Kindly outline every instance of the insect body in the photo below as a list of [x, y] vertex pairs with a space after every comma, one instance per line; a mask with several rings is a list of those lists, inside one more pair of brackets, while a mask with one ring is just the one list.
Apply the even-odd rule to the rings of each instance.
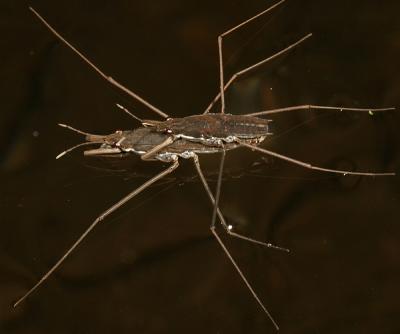
[[[224, 93], [238, 77], [290, 50], [311, 36], [309, 34], [275, 54], [236, 73], [225, 84], [223, 66], [222, 42], [225, 37], [284, 2], [282, 0], [271, 7], [243, 22], [222, 34], [218, 38], [219, 63], [220, 67], [220, 92], [212, 101], [203, 114], [177, 118], [171, 118], [165, 113], [103, 72], [48, 24], [36, 11], [30, 8], [46, 27], [108, 82], [120, 89], [165, 119], [164, 121], [141, 121], [143, 125], [135, 130], [117, 131], [109, 135], [97, 135], [89, 134], [65, 125], [61, 125], [85, 135], [87, 141], [61, 153], [58, 158], [78, 146], [99, 144], [99, 148], [85, 151], [85, 155], [139, 154], [142, 160], [158, 160], [172, 163], [167, 168], [128, 194], [97, 217], [65, 253], [35, 285], [13, 305], [16, 306], [34, 291], [53, 273], [92, 230], [102, 220], [152, 184], [175, 170], [179, 165], [179, 158], [192, 159], [202, 184], [214, 208], [210, 230], [255, 299], [277, 329], [277, 324], [241, 270], [218, 234], [215, 223], [217, 217], [223, 228], [230, 236], [278, 250], [288, 251], [289, 250], [271, 244], [247, 237], [232, 230], [232, 226], [228, 225], [218, 207], [218, 201], [220, 192], [225, 151], [240, 147], [244, 147], [309, 169], [332, 173], [373, 176], [382, 175], [394, 175], [394, 173], [383, 173], [348, 171], [332, 169], [316, 166], [257, 146], [271, 134], [268, 127], [269, 121], [259, 117], [283, 112], [304, 109], [323, 109], [343, 111], [357, 111], [368, 112], [390, 110], [395, 108], [371, 109], [360, 109], [337, 107], [306, 105], [288, 107], [239, 116], [235, 115], [225, 114], [225, 102]], [[205, 153], [218, 153], [222, 155], [215, 197], [211, 190], [202, 171], [198, 155]], [[209, 112], [217, 101], [221, 101], [221, 113], [213, 114]]]
[[[164, 142], [170, 135], [155, 131], [153, 128], [146, 127], [142, 127], [132, 130], [116, 131], [108, 135], [101, 135], [86, 133], [68, 126], [61, 124], [62, 126], [86, 135], [84, 144], [100, 144], [99, 148], [87, 150], [83, 151], [85, 156], [103, 156], [135, 154], [143, 156], [151, 150]], [[189, 159], [193, 153], [199, 154], [208, 153], [214, 153], [221, 152], [222, 148], [221, 145], [203, 145], [200, 141], [188, 140], [180, 138], [167, 147], [158, 151], [157, 153], [144, 160], [157, 160], [165, 162], [170, 162], [178, 157]], [[223, 147], [226, 151], [234, 148], [238, 145], [234, 143], [228, 143]], [[61, 153], [58, 157], [64, 155], [70, 149]], [[82, 145], [80, 144], [72, 148]]]
[[221, 143], [236, 143], [237, 140], [242, 140], [247, 143], [252, 144], [260, 144], [270, 133], [268, 125], [270, 121], [257, 117], [226, 114], [209, 114], [188, 116], [183, 118], [171, 118], [163, 122], [153, 121], [144, 121], [143, 125], [153, 127], [155, 131], [167, 134], [171, 134], [177, 138], [182, 138], [194, 142], [199, 142], [205, 145], [210, 146], [217, 145], [221, 146]]

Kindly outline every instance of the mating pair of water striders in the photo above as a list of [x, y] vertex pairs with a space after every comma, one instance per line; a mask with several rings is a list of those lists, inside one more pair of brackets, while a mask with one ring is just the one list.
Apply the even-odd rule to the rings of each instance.
[[[391, 175], [395, 173], [383, 173], [361, 172], [338, 170], [314, 166], [308, 163], [256, 146], [272, 134], [269, 130], [269, 121], [261, 117], [283, 112], [310, 108], [344, 111], [353, 111], [372, 112], [390, 110], [394, 108], [374, 109], [361, 109], [305, 105], [277, 109], [244, 115], [233, 115], [225, 113], [225, 92], [238, 77], [260, 66], [290, 50], [311, 36], [311, 33], [277, 53], [263, 60], [236, 73], [226, 83], [224, 78], [222, 42], [225, 37], [284, 2], [283, 0], [271, 7], [234, 27], [219, 36], [218, 41], [220, 76], [220, 91], [203, 114], [190, 116], [182, 118], [171, 118], [166, 114], [98, 69], [95, 65], [53, 29], [32, 7], [32, 11], [53, 33], [105, 79], [165, 119], [164, 121], [142, 120], [131, 114], [135, 118], [142, 123], [136, 130], [118, 131], [109, 135], [97, 135], [84, 132], [63, 124], [59, 124], [86, 136], [87, 141], [61, 153], [58, 158], [77, 147], [87, 145], [100, 145], [100, 147], [84, 151], [86, 155], [125, 155], [133, 153], [140, 155], [143, 160], [158, 160], [172, 164], [170, 166], [130, 193], [100, 215], [45, 275], [22, 297], [15, 303], [15, 307], [29, 295], [53, 273], [99, 222], [152, 184], [175, 170], [178, 166], [181, 158], [193, 160], [196, 170], [214, 208], [210, 228], [212, 233], [254, 297], [278, 330], [278, 326], [231, 255], [216, 231], [216, 222], [217, 216], [225, 231], [231, 236], [279, 250], [288, 251], [287, 249], [253, 239], [233, 231], [232, 227], [227, 224], [218, 206], [225, 155], [225, 151], [240, 147], [245, 147], [301, 166], [310, 169], [333, 173], [370, 176]], [[204, 153], [222, 153], [216, 192], [213, 194], [202, 171], [198, 156]], [[209, 113], [217, 102], [221, 102], [221, 113]], [[130, 114], [128, 110], [120, 106], [126, 112]]]

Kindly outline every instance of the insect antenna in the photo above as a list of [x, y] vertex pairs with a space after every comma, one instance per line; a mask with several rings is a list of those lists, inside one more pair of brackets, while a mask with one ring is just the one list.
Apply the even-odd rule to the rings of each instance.
[[100, 135], [97, 135], [82, 131], [65, 124], [59, 123], [58, 125], [80, 134], [85, 135], [87, 140], [89, 141], [78, 144], [62, 152], [56, 156], [56, 160], [60, 158], [66, 154], [74, 150], [79, 147], [89, 145], [97, 144], [101, 144], [103, 142], [99, 140], [90, 140], [91, 138], [97, 138], [99, 139], [104, 137]]
[[74, 150], [79, 147], [84, 146], [96, 144], [100, 144], [103, 142], [85, 142], [76, 145], [62, 152], [56, 156], [56, 159], [58, 159], [65, 155], [66, 154]]
[[62, 127], [66, 128], [70, 130], [86, 136], [88, 136], [95, 137], [100, 135], [98, 135], [86, 132], [83, 131], [72, 127], [73, 126], [65, 125], [67, 124], [58, 123], [59, 126]]

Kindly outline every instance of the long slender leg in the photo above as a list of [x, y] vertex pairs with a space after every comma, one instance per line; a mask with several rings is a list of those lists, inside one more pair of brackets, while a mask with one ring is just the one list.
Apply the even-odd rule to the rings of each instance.
[[[223, 88], [223, 92], [225, 92], [228, 88], [237, 78], [254, 69], [264, 64], [285, 53], [292, 49], [313, 35], [310, 33], [292, 44], [276, 53], [271, 56], [264, 59], [234, 74], [227, 82], [224, 86]], [[220, 91], [215, 98], [212, 101], [207, 108], [203, 113], [205, 114], [209, 112], [218, 100], [220, 99], [222, 100], [221, 96], [222, 96]]]
[[17, 301], [15, 302], [14, 307], [15, 307], [19, 304], [25, 299], [43, 283], [64, 261], [70, 254], [85, 238], [92, 230], [94, 227], [110, 214], [122, 206], [131, 199], [154, 183], [158, 180], [169, 174], [177, 168], [179, 164], [177, 159], [173, 164], [140, 186], [116, 203], [97, 217], [94, 221], [56, 263], [32, 288]]
[[375, 176], [392, 176], [396, 174], [393, 172], [377, 173], [369, 172], [356, 172], [341, 170], [331, 169], [314, 166], [308, 163], [288, 157], [289, 156], [282, 155], [272, 151], [261, 148], [260, 147], [245, 143], [245, 142], [237, 140], [240, 145], [265, 154], [296, 164], [309, 169], [321, 171], [346, 175], [352, 175]]
[[168, 115], [163, 112], [147, 101], [118, 82], [111, 77], [107, 75], [103, 72], [96, 66], [85, 56], [56, 31], [42, 16], [31, 7], [28, 7], [39, 19], [56, 37], [72, 50], [84, 61], [98, 73], [102, 77], [110, 83], [116, 87], [120, 89], [155, 112], [159, 115], [165, 118], [168, 118]]
[[[221, 224], [229, 235], [235, 237], [254, 243], [263, 245], [270, 248], [274, 248], [278, 250], [289, 252], [289, 249], [273, 245], [269, 243], [262, 242], [245, 236], [232, 231], [232, 226], [227, 224], [224, 217], [222, 213], [219, 209], [219, 201], [222, 183], [222, 177], [226, 151], [223, 149], [220, 164], [217, 181], [217, 185], [215, 199], [214, 198], [211, 192], [207, 182], [200, 168], [198, 171], [206, 191], [208, 194], [210, 199], [214, 206], [211, 227], [215, 226], [216, 219], [216, 215], [218, 214]], [[201, 164], [197, 161], [198, 168]]]
[[225, 108], [224, 85], [223, 59], [222, 46], [222, 39], [233, 32], [250, 22], [273, 9], [278, 6], [286, 0], [282, 0], [277, 3], [273, 5], [265, 10], [239, 24], [225, 32], [220, 35], [219, 34], [218, 41], [219, 61], [220, 77], [220, 84], [221, 106], [221, 113], [224, 113]]
[[197, 172], [213, 206], [216, 207], [216, 211], [222, 225], [225, 230], [230, 236], [238, 238], [246, 241], [264, 246], [270, 248], [277, 249], [277, 250], [289, 252], [288, 249], [277, 246], [270, 243], [266, 243], [240, 234], [232, 231], [232, 227], [226, 223], [225, 219], [223, 215], [218, 206], [215, 206], [215, 200], [207, 182], [201, 169], [200, 163], [196, 154], [193, 156], [194, 162]]
[[217, 233], [215, 229], [215, 227], [210, 227], [211, 231], [226, 254], [246, 285], [249, 290], [257, 302], [261, 307], [276, 329], [276, 330], [280, 330], [278, 325], [257, 294], [252, 287], [238, 265], [221, 239]]
[[[236, 270], [251, 293], [257, 302], [261, 307], [276, 329], [279, 330], [279, 327], [274, 319], [261, 300], [253, 288], [240, 268], [219, 236], [216, 231], [215, 224], [215, 219], [210, 228], [212, 233], [231, 262]], [[193, 157], [196, 169], [203, 183], [203, 184], [212, 200], [215, 209], [214, 210], [218, 212], [219, 217], [223, 219], [223, 217], [220, 212], [217, 206], [217, 202], [214, 199], [206, 181], [202, 172], [199, 161], [197, 155]], [[227, 224], [224, 222], [225, 226]]]
[[396, 108], [395, 107], [383, 108], [359, 108], [337, 107], [328, 106], [310, 105], [300, 105], [298, 106], [294, 106], [275, 109], [246, 114], [244, 115], [247, 116], [262, 116], [279, 113], [288, 111], [292, 111], [308, 109], [310, 110], [313, 109], [326, 110], [347, 111], [353, 111], [368, 112], [370, 113], [384, 111], [395, 110]]
[[[99, 156], [112, 155], [123, 154], [119, 148], [101, 148], [100, 146], [100, 148], [88, 150], [86, 150], [83, 152], [84, 156]], [[59, 156], [56, 158], [60, 158], [60, 154]]]
[[[216, 190], [214, 203], [214, 207], [212, 216], [211, 227], [214, 228], [215, 226], [216, 218], [217, 214], [217, 210], [219, 206], [219, 200], [221, 191], [222, 179], [223, 171], [225, 160], [226, 152], [223, 146], [222, 147], [222, 154], [220, 162], [220, 166], [218, 174]], [[228, 228], [230, 230], [229, 225]]]

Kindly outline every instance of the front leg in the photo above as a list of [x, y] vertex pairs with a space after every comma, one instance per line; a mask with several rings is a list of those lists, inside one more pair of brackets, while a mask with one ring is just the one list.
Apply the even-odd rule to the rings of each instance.
[[153, 160], [154, 156], [156, 156], [161, 150], [170, 145], [177, 139], [175, 136], [168, 136], [164, 141], [159, 144], [155, 146], [150, 150], [141, 156], [141, 159], [145, 161], [148, 160]]

